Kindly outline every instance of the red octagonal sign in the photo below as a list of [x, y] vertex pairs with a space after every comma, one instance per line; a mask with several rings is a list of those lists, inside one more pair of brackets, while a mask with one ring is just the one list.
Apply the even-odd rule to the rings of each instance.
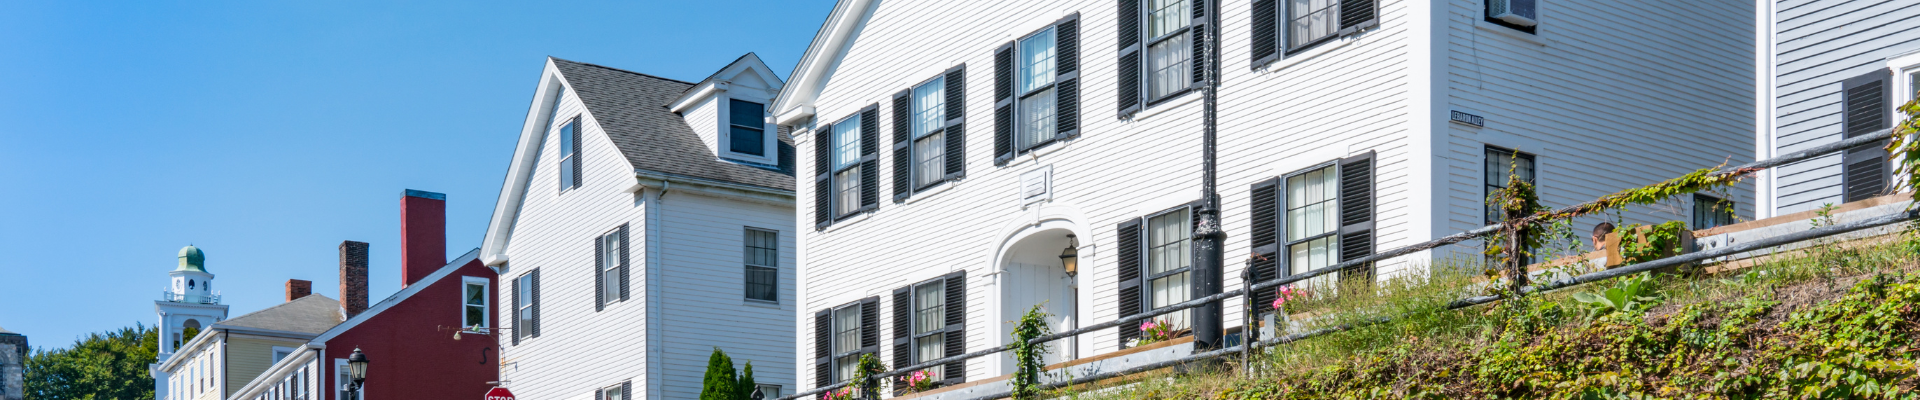
[[484, 400], [515, 400], [514, 396], [507, 388], [501, 387], [494, 387], [486, 395]]

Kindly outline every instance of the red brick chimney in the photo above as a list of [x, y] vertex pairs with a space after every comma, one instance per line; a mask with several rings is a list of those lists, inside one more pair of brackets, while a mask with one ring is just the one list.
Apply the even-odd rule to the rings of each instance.
[[346, 317], [350, 318], [364, 311], [369, 307], [368, 282], [368, 252], [369, 246], [366, 242], [348, 241], [343, 241], [339, 248], [340, 252], [340, 299], [341, 308]]
[[286, 297], [286, 301], [290, 302], [297, 299], [302, 298], [311, 294], [311, 281], [295, 279], [289, 279], [286, 283], [285, 289]]
[[408, 189], [404, 193], [401, 204], [402, 230], [401, 245], [403, 289], [446, 265], [445, 194]]

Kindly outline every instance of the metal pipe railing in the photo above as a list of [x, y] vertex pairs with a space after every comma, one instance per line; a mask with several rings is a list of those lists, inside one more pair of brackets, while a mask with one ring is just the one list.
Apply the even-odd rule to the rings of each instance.
[[[1030, 339], [1027, 343], [1040, 344], [1169, 314], [1258, 291], [1286, 285], [1355, 267], [1487, 236], [1507, 229], [1507, 224], [1492, 224], [1427, 241], [1400, 247], [1315, 270], [1254, 284], [1247, 289], [1238, 289], [1161, 307], [1156, 309], [1074, 329]], [[1745, 164], [1718, 169], [1714, 173], [1719, 174], [1777, 167], [1865, 145], [1877, 143], [1892, 138], [1892, 130], [1882, 134], [1863, 136], [1844, 140]], [[1006, 351], [1007, 347], [1003, 345], [960, 355], [945, 357], [877, 374], [871, 378], [884, 379], [902, 375], [918, 370]], [[850, 382], [840, 382], [782, 397], [778, 400], [794, 400], [846, 387]], [[1564, 214], [1599, 205], [1601, 201], [1597, 200], [1556, 209], [1552, 214]], [[1771, 241], [1765, 240], [1703, 252], [1689, 253], [1686, 257], [1703, 254], [1718, 253], [1729, 249], [1746, 248]], [[1652, 269], [1681, 263], [1661, 264], [1676, 257], [1636, 265], [1633, 270], [1649, 265], [1663, 265], [1645, 268]], [[1481, 304], [1495, 300], [1482, 296], [1461, 300], [1474, 302], [1465, 305]], [[1582, 281], [1558, 286], [1536, 286], [1548, 290], [1591, 281]], [[1604, 273], [1626, 270], [1630, 268], [1621, 268], [1599, 272]], [[1808, 234], [1804, 232], [1782, 237], [1799, 237]], [[1547, 285], [1564, 283], [1568, 280], [1558, 280]], [[1704, 259], [1718, 256], [1700, 256]]]

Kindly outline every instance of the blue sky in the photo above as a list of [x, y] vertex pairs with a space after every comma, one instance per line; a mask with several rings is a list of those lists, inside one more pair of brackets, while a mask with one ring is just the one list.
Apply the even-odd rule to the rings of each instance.
[[691, 81], [699, 80], [746, 52], [756, 52], [785, 78], [834, 3], [828, 0], [658, 2], [496, 2], [282, 1], [108, 2], [0, 0], [0, 189], [0, 239], [11, 259], [0, 263], [0, 327], [28, 335], [36, 347], [64, 347], [85, 333], [156, 321], [153, 307], [182, 246], [198, 245], [233, 317], [282, 302], [283, 284], [289, 278], [312, 280], [316, 294], [337, 295], [337, 246], [343, 239], [371, 242], [371, 293], [375, 302], [399, 289], [399, 199], [404, 188], [447, 193], [449, 257], [478, 247], [546, 55]]

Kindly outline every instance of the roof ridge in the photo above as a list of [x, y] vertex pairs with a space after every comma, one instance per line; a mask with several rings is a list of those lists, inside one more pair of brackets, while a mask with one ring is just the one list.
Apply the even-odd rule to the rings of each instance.
[[638, 75], [656, 79], [663, 80], [691, 85], [696, 85], [696, 83], [658, 76], [629, 70], [591, 63], [562, 59], [557, 57], [549, 56], [552, 60], [563, 61], [586, 66], [590, 66], [615, 71]]
[[223, 320], [215, 323], [217, 325], [245, 318], [290, 305], [308, 298], [317, 296], [332, 301], [336, 300], [318, 293], [314, 293], [291, 301], [287, 301], [279, 304]]

